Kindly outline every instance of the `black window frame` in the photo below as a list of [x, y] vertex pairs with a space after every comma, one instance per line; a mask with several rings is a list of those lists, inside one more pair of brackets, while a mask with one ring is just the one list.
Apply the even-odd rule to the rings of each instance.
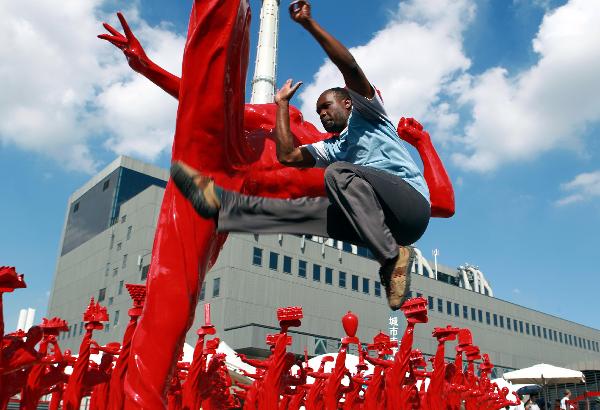
[[213, 283], [212, 298], [218, 298], [220, 295], [221, 286], [221, 282], [220, 277], [217, 277], [213, 279]]
[[299, 259], [298, 262], [298, 277], [305, 278], [307, 277], [307, 271], [306, 273], [307, 267], [307, 262], [304, 260]]
[[333, 269], [328, 267], [325, 267], [325, 284], [329, 285], [333, 285]]
[[317, 264], [313, 264], [313, 268], [312, 277], [313, 281], [317, 282], [321, 282], [321, 265]]
[[269, 269], [274, 271], [278, 271], [279, 253], [272, 251], [270, 251], [269, 254]]
[[381, 297], [381, 282], [377, 281], [374, 281], [374, 295], [377, 297]]
[[359, 276], [357, 275], [352, 274], [351, 277], [351, 290], [354, 291], [358, 292], [359, 290]]
[[284, 255], [283, 260], [283, 272], [287, 274], [292, 274], [292, 259], [290, 256]]
[[341, 288], [346, 289], [347, 287], [347, 273], [343, 271], [339, 271], [338, 280], [338, 286]]
[[255, 247], [253, 248], [252, 265], [257, 266], [262, 266], [263, 256], [263, 249], [261, 248]]

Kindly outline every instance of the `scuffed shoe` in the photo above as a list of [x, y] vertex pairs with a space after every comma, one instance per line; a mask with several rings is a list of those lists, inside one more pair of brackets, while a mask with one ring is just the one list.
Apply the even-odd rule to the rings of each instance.
[[415, 260], [416, 253], [413, 247], [400, 246], [398, 258], [394, 264], [390, 264], [386, 266], [382, 266], [379, 272], [382, 285], [385, 287], [388, 304], [391, 310], [398, 310], [407, 299], [410, 290], [411, 278], [411, 272], [413, 264]]
[[196, 170], [182, 162], [178, 161], [172, 163], [170, 171], [171, 177], [176, 186], [183, 195], [189, 200], [196, 211], [199, 215], [206, 219], [213, 218], [218, 214], [221, 204], [220, 200], [221, 188], [216, 185], [211, 177], [202, 175]]

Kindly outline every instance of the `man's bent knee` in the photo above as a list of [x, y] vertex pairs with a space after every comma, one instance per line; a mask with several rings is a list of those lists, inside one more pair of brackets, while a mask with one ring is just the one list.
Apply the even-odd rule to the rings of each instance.
[[350, 163], [341, 161], [337, 161], [329, 165], [325, 170], [325, 179], [326, 185], [336, 184], [341, 174], [348, 171], [353, 172], [356, 165]]

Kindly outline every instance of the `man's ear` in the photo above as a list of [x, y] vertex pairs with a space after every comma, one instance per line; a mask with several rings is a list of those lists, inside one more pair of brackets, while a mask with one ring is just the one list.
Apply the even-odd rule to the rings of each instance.
[[345, 99], [344, 102], [344, 107], [348, 110], [350, 110], [352, 107], [352, 100], [350, 99]]

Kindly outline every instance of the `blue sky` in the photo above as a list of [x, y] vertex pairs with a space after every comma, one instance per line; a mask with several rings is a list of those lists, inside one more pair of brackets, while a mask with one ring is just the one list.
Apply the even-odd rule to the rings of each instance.
[[[455, 185], [458, 212], [452, 220], [434, 220], [418, 245], [426, 256], [439, 247], [441, 263], [454, 267], [467, 262], [480, 266], [498, 297], [600, 329], [595, 301], [600, 287], [600, 266], [595, 259], [600, 243], [600, 79], [600, 53], [598, 20], [600, 11], [597, 0], [522, 0], [320, 1], [314, 1], [314, 16], [354, 52], [372, 82], [379, 86], [395, 121], [402, 115], [418, 117], [430, 131]], [[94, 173], [122, 153], [167, 167], [175, 116], [176, 102], [129, 71], [121, 54], [94, 37], [102, 32], [100, 22], [123, 10], [151, 57], [171, 70], [178, 72], [190, 2], [81, 0], [67, 1], [59, 9], [51, 0], [41, 0], [29, 8], [17, 0], [0, 1], [0, 32], [5, 33], [0, 49], [0, 83], [4, 84], [0, 102], [0, 170], [3, 180], [1, 209], [3, 233], [0, 239], [0, 264], [16, 267], [26, 278], [28, 289], [4, 296], [7, 329], [15, 328], [18, 309], [31, 306], [44, 313], [53, 276], [67, 198]], [[295, 103], [311, 118], [316, 91], [336, 84], [337, 77], [317, 44], [282, 12], [278, 76], [280, 85], [288, 76], [306, 82]], [[253, 0], [252, 52], [255, 47], [260, 2]]]

